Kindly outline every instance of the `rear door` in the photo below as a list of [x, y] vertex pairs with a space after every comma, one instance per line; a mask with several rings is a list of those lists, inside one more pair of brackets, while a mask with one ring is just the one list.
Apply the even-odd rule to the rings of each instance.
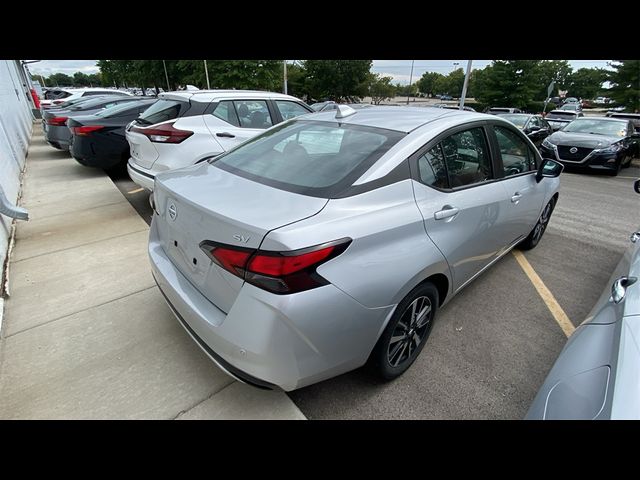
[[187, 99], [167, 98], [160, 99], [147, 109], [131, 124], [127, 128], [126, 136], [130, 146], [131, 157], [134, 163], [146, 169], [151, 169], [159, 155], [158, 151], [153, 143], [148, 136], [131, 130], [133, 126], [143, 129], [151, 127], [157, 124], [178, 118], [184, 114], [190, 107], [190, 103]]
[[446, 258], [454, 276], [454, 289], [458, 290], [501, 254], [509, 242], [505, 232], [505, 224], [508, 212], [504, 210], [505, 190], [495, 181], [494, 168], [487, 133], [483, 123], [475, 126], [458, 127], [430, 142], [412, 157], [412, 176], [417, 182], [414, 187], [416, 201], [424, 219], [426, 232]]
[[275, 122], [265, 99], [253, 99], [251, 100], [221, 100], [212, 104], [205, 112], [204, 119], [207, 127], [224, 151], [228, 150], [245, 141], [254, 137], [273, 125]]

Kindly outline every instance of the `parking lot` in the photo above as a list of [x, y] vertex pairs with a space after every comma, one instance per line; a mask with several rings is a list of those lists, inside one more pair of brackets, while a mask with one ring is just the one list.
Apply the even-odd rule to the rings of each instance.
[[[427, 346], [411, 368], [401, 377], [390, 383], [380, 383], [366, 370], [362, 369], [289, 393], [290, 397], [309, 419], [522, 419], [538, 389], [566, 341], [566, 335], [549, 307], [515, 257], [520, 253], [510, 253], [465, 289], [440, 311]], [[562, 173], [560, 199], [544, 237], [538, 246], [524, 255], [542, 283], [551, 293], [573, 326], [578, 326], [587, 315], [603, 289], [608, 288], [607, 280], [629, 242], [629, 235], [639, 224], [638, 209], [640, 198], [632, 189], [633, 180], [640, 176], [640, 165], [636, 163], [616, 177], [568, 172]], [[147, 193], [141, 190], [122, 172], [111, 176], [113, 181], [146, 222], [151, 215]]]

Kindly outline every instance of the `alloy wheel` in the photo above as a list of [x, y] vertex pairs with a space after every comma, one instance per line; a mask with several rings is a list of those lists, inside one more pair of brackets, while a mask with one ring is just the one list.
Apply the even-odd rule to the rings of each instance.
[[426, 296], [419, 296], [409, 305], [396, 325], [389, 341], [387, 352], [387, 360], [390, 366], [394, 367], [398, 367], [410, 359], [416, 351], [428, 332], [432, 322], [433, 312], [431, 300]]

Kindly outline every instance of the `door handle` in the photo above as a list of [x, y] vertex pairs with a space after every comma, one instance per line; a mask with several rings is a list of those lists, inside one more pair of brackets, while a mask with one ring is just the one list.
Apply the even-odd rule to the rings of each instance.
[[231, 138], [235, 138], [235, 135], [232, 134], [227, 132], [219, 132], [221, 133], [216, 133], [217, 138], [218, 137]]
[[518, 192], [516, 192], [511, 198], [511, 202], [513, 203], [517, 203], [522, 197], [522, 195]]
[[459, 213], [459, 209], [455, 207], [452, 207], [448, 205], [445, 205], [442, 210], [435, 212], [434, 215], [435, 220], [439, 220], [447, 218], [453, 217]]
[[627, 277], [623, 276], [615, 280], [611, 288], [612, 294], [610, 300], [611, 301], [617, 304], [623, 300], [625, 296], [627, 287], [633, 284], [637, 281], [637, 277]]

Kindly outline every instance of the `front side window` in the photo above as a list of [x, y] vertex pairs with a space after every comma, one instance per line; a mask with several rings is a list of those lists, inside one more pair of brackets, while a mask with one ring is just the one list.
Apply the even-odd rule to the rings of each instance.
[[498, 144], [502, 159], [503, 167], [503, 174], [505, 177], [522, 173], [535, 169], [535, 160], [530, 157], [530, 152], [527, 143], [514, 132], [504, 127], [496, 126], [494, 128]]
[[248, 179], [288, 191], [325, 198], [330, 198], [347, 188], [390, 148], [407, 134], [385, 129], [325, 122], [294, 120], [282, 124], [244, 143], [238, 147], [212, 160], [212, 165]]
[[239, 100], [241, 101], [234, 101], [241, 128], [265, 129], [271, 127], [273, 123], [265, 100]]
[[276, 100], [275, 102], [278, 109], [284, 121], [295, 117], [309, 113], [304, 107], [294, 102], [290, 101]]
[[486, 181], [493, 178], [491, 161], [484, 133], [482, 128], [477, 127], [454, 134], [445, 139], [441, 143], [444, 154], [447, 171], [451, 188], [466, 186]]
[[423, 155], [418, 158], [418, 167], [420, 179], [424, 184], [438, 188], [442, 188], [445, 189], [449, 187], [445, 165], [445, 161], [440, 144], [438, 144]]

